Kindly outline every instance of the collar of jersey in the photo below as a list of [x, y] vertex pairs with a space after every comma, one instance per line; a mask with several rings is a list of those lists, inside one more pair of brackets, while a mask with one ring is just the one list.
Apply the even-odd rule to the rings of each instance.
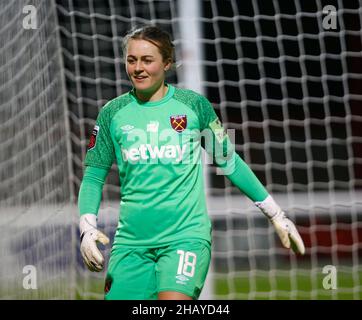
[[131, 96], [133, 100], [137, 102], [138, 105], [143, 106], [149, 107], [156, 106], [160, 105], [166, 102], [170, 99], [171, 99], [174, 93], [175, 89], [172, 85], [168, 84], [165, 84], [168, 86], [168, 90], [166, 94], [162, 99], [155, 101], [151, 101], [145, 102], [140, 100], [136, 97], [134, 89], [131, 92]]

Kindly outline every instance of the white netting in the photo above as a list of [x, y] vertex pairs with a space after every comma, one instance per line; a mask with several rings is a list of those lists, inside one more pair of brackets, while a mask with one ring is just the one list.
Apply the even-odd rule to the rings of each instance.
[[[37, 9], [37, 29], [23, 29], [23, 21], [26, 14], [22, 12], [27, 1], [0, 1], [0, 37], [1, 41], [0, 56], [0, 137], [0, 173], [1, 177], [0, 196], [0, 224], [2, 239], [0, 246], [1, 263], [0, 272], [0, 298], [70, 298], [75, 290], [72, 286], [72, 273], [74, 269], [76, 240], [73, 219], [76, 213], [66, 208], [73, 197], [72, 187], [69, 180], [71, 159], [70, 155], [69, 130], [67, 123], [65, 88], [62, 75], [61, 53], [57, 25], [57, 13], [54, 3], [47, 1], [36, 1], [32, 3]], [[28, 266], [35, 266], [36, 272], [37, 290], [24, 289], [23, 280], [27, 274]]]
[[[361, 298], [360, 248], [361, 236], [361, 206], [358, 189], [361, 184], [360, 150], [360, 110], [361, 92], [357, 87], [361, 82], [360, 35], [361, 11], [357, 2], [336, 2], [337, 30], [323, 30], [323, 7], [334, 3], [318, 1], [313, 4], [297, 1], [287, 3], [278, 1], [204, 1], [204, 23], [207, 71], [205, 76], [208, 96], [214, 102], [228, 128], [235, 129], [237, 149], [287, 212], [298, 224], [307, 245], [307, 257], [297, 259], [280, 247], [273, 230], [251, 207], [242, 209], [234, 188], [226, 180], [214, 179], [216, 186], [223, 186], [225, 181], [226, 189], [213, 189], [215, 194], [227, 194], [229, 200], [216, 211], [214, 239], [214, 280], [216, 298], [305, 298]], [[335, 265], [338, 275], [338, 289], [328, 291], [323, 286], [323, 268], [327, 265]]]
[[[120, 45], [124, 33], [135, 25], [150, 22], [157, 23], [173, 34], [180, 67], [170, 75], [169, 81], [201, 91], [210, 99], [226, 127], [235, 130], [236, 148], [284, 209], [298, 224], [307, 247], [306, 257], [297, 258], [281, 247], [273, 229], [263, 215], [222, 176], [215, 175], [217, 169], [210, 167], [208, 194], [209, 209], [214, 224], [213, 259], [205, 297], [235, 299], [273, 298], [295, 299], [361, 298], [361, 271], [362, 204], [360, 198], [362, 175], [362, 114], [360, 106], [362, 98], [361, 11], [358, 1], [246, 1], [228, 0], [176, 1], [122, 0], [97, 1], [56, 0], [57, 18], [51, 1], [38, 1], [34, 5], [42, 9], [39, 30], [22, 30], [21, 25], [23, 1], [2, 4], [0, 38], [5, 40], [2, 49], [0, 95], [1, 115], [1, 161], [1, 228], [11, 232], [7, 205], [18, 205], [19, 200], [45, 206], [43, 197], [61, 209], [49, 211], [48, 220], [51, 233], [42, 230], [43, 222], [32, 229], [34, 239], [44, 238], [50, 240], [49, 254], [44, 254], [41, 241], [29, 239], [26, 229], [7, 237], [19, 243], [15, 264], [30, 250], [29, 258], [35, 265], [50, 261], [56, 270], [76, 270], [64, 284], [66, 293], [60, 294], [56, 284], [47, 285], [48, 297], [102, 298], [104, 273], [94, 274], [86, 271], [79, 258], [77, 234], [58, 222], [62, 220], [72, 221], [77, 209], [57, 204], [77, 196], [82, 176], [82, 167], [87, 141], [98, 112], [104, 103], [129, 89], [130, 85], [124, 70]], [[118, 179], [114, 166], [105, 186], [99, 224], [111, 237], [117, 220]], [[323, 268], [326, 264], [336, 266], [338, 280], [338, 290], [323, 289]], [[337, 30], [323, 30], [323, 7], [332, 4], [337, 8]], [[16, 222], [27, 225], [30, 210], [12, 208]], [[0, 276], [2, 285], [11, 273], [7, 268]], [[193, 81], [188, 70], [191, 66], [200, 81]], [[77, 291], [71, 285], [76, 275], [78, 280]], [[71, 150], [72, 162], [69, 166], [67, 156]], [[13, 296], [24, 297], [23, 289]], [[56, 235], [62, 227], [61, 242]], [[36, 48], [29, 56], [25, 55], [32, 47]], [[65, 93], [61, 80], [63, 75], [65, 79]], [[10, 258], [15, 256], [7, 251], [4, 255]], [[27, 149], [22, 153], [25, 136]], [[63, 61], [58, 60], [61, 48]], [[61, 42], [57, 42], [57, 29]]]

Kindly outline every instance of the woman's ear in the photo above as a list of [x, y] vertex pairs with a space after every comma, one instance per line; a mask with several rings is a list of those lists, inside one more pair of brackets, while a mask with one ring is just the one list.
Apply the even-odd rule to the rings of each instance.
[[169, 70], [170, 69], [172, 64], [171, 59], [168, 59], [165, 64], [164, 69], [165, 72]]

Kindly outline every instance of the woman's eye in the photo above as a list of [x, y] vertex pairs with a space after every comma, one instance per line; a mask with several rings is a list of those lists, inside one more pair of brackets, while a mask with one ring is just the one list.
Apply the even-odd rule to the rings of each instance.
[[134, 60], [127, 60], [128, 65], [129, 64], [133, 64], [134, 62]]
[[145, 60], [145, 63], [148, 64], [152, 63], [152, 60]]

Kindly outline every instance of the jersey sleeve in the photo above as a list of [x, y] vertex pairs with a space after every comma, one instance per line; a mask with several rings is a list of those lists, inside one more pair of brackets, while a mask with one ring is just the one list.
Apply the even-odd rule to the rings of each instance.
[[97, 215], [100, 206], [103, 187], [108, 173], [108, 170], [101, 168], [87, 166], [84, 173], [78, 196], [78, 207], [80, 215], [92, 213]]
[[115, 158], [115, 152], [113, 142], [111, 137], [110, 128], [111, 119], [110, 114], [109, 106], [106, 106], [102, 108], [98, 116], [87, 147], [87, 151], [84, 163], [86, 166], [90, 166], [103, 168], [108, 169], [112, 166]]
[[198, 114], [200, 123], [200, 127], [201, 135], [204, 140], [204, 148], [209, 155], [213, 160], [217, 166], [227, 171], [225, 174], [231, 170], [234, 160], [234, 146], [231, 142], [229, 137], [226, 132], [221, 122], [215, 112], [213, 107], [209, 101], [205, 97], [201, 96], [199, 103], [202, 105], [197, 109], [199, 110]]
[[250, 199], [253, 201], [263, 201], [268, 196], [268, 192], [250, 168], [240, 157], [235, 151], [234, 145], [231, 141], [221, 122], [218, 118], [211, 104], [204, 96], [201, 102], [203, 105], [200, 120], [201, 134], [205, 139], [205, 143], [204, 147], [206, 151], [213, 159], [215, 164], [222, 169], [223, 174], [243, 193]]

